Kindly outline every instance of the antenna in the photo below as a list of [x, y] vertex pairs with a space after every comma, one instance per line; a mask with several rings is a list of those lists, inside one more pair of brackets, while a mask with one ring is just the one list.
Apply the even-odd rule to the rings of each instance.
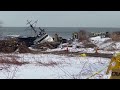
[[37, 19], [32, 25], [35, 24], [36, 25], [38, 21]]
[[[36, 24], [37, 24], [38, 20], [35, 21], [35, 22], [32, 23], [31, 25], [32, 20], [31, 21], [27, 20], [27, 24], [26, 25], [28, 25], [28, 24], [30, 25], [29, 27], [26, 28], [25, 30], [28, 29], [30, 26], [32, 30], [35, 32], [36, 35], [37, 35], [37, 31], [35, 30]], [[35, 25], [34, 24], [35, 24]], [[34, 26], [33, 25], [34, 25]]]
[[30, 24], [32, 21], [31, 19], [31, 21], [27, 20], [27, 24], [26, 25]]

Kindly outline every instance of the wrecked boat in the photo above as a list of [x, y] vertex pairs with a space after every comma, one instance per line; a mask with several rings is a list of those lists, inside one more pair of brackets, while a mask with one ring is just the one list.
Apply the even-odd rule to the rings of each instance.
[[0, 48], [1, 46], [0, 52], [11, 53], [11, 52], [15, 52], [18, 51], [16, 52], [26, 53], [31, 52], [28, 47], [33, 47], [31, 48], [37, 49], [44, 50], [48, 48], [52, 49], [56, 48], [62, 43], [66, 43], [67, 41], [68, 40], [61, 38], [63, 37], [56, 36], [58, 37], [52, 37], [46, 33], [44, 29], [39, 28], [41, 27], [36, 28], [35, 26], [37, 25], [34, 26], [34, 24], [38, 22], [36, 20], [34, 23], [30, 23], [32, 22], [27, 20], [28, 23], [31, 30], [34, 31], [34, 36], [28, 36], [12, 35], [7, 35], [6, 37], [2, 37], [1, 39]]
[[33, 30], [35, 34], [36, 35], [32, 37], [22, 36], [16, 37], [18, 38], [18, 42], [25, 42], [28, 47], [32, 46], [30, 45], [35, 45], [46, 42], [53, 42], [53, 38], [46, 33], [44, 29], [41, 29], [39, 26], [39, 32], [37, 32], [36, 27], [35, 27], [32, 25], [38, 22], [36, 21], [32, 24], [30, 23], [32, 22], [27, 20], [28, 23], [26, 23], [30, 25], [28, 26], [32, 29], [30, 30]]

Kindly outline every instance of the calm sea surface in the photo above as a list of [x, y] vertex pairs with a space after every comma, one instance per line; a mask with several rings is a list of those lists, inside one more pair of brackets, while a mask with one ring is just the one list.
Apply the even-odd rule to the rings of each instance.
[[[116, 31], [120, 31], [120, 28], [99, 28], [85, 27], [42, 27], [42, 29], [46, 29], [45, 30], [48, 34], [52, 36], [56, 33], [60, 34], [58, 35], [61, 36], [67, 39], [70, 38], [71, 38], [73, 32], [83, 30], [85, 30], [89, 32], [107, 32], [105, 31], [111, 32]], [[29, 28], [26, 29], [26, 27], [0, 27], [0, 35], [6, 36], [7, 35], [14, 35], [29, 36], [34, 36], [34, 32]], [[36, 30], [39, 31], [39, 29]]]

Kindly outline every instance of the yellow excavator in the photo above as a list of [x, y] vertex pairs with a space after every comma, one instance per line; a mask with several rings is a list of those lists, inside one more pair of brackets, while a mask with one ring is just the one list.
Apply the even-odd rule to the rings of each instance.
[[110, 71], [112, 71], [110, 79], [120, 79], [120, 53], [117, 53], [117, 54], [113, 56], [108, 67], [106, 74], [109, 74]]

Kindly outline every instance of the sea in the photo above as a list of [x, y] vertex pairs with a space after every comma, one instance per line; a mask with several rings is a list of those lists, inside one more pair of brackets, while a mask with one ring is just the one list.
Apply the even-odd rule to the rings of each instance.
[[[84, 30], [88, 32], [109, 32], [120, 31], [120, 28], [107, 28], [101, 27], [103, 28], [97, 27], [40, 27], [45, 30], [47, 34], [51, 35], [49, 36], [54, 36], [55, 32], [56, 33], [60, 36], [66, 39], [68, 39], [72, 37], [72, 33], [75, 32], [77, 32], [81, 30]], [[28, 36], [29, 37], [30, 36], [34, 36], [35, 35], [34, 31], [30, 28], [26, 27], [0, 27], [0, 36], [13, 35]], [[39, 31], [38, 26], [36, 29], [38, 33]]]

